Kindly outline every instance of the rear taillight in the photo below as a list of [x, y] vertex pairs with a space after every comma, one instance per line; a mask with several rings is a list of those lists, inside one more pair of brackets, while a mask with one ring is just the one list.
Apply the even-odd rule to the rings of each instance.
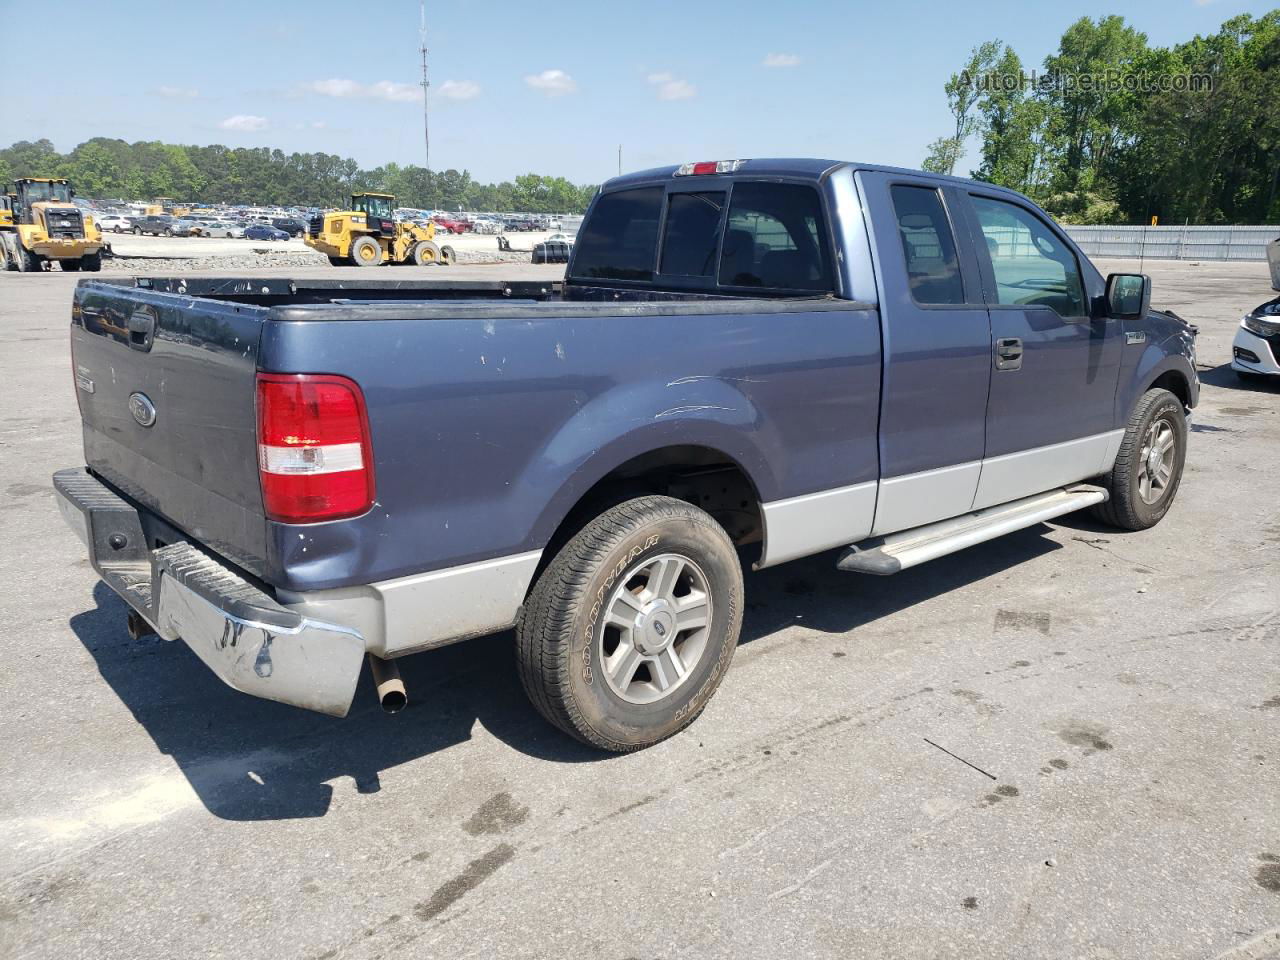
[[257, 374], [258, 457], [265, 512], [270, 519], [287, 523], [307, 523], [346, 518], [366, 512], [375, 500], [375, 484], [369, 425], [362, 391], [354, 381], [337, 375], [289, 374]]

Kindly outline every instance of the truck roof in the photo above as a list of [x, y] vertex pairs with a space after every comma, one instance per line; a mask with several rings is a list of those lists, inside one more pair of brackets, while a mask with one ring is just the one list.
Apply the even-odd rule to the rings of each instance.
[[[996, 185], [967, 178], [926, 172], [916, 169], [897, 167], [889, 165], [815, 158], [760, 158], [741, 160], [738, 168], [731, 176], [751, 175], [758, 176], [782, 176], [794, 178], [819, 180], [826, 174], [838, 168], [847, 167], [859, 170], [924, 177], [938, 182], [969, 185], [980, 182], [984, 189], [1021, 196], [1014, 191]], [[602, 183], [601, 190], [606, 191], [643, 184], [668, 181], [680, 168], [678, 164], [631, 172]]]

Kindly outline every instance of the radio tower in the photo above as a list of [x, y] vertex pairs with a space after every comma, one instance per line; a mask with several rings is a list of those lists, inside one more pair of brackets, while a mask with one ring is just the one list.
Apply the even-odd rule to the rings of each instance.
[[421, 0], [420, 9], [421, 16], [420, 27], [420, 49], [422, 61], [422, 76], [421, 85], [423, 89], [424, 149], [425, 168], [427, 172], [428, 184], [430, 180], [430, 163], [429, 146], [428, 89], [429, 85], [427, 60], [428, 54], [426, 38], [425, 0]]

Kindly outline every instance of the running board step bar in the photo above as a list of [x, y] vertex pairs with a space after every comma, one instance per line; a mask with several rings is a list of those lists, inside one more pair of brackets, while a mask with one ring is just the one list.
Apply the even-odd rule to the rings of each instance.
[[840, 571], [881, 575], [889, 575], [965, 548], [1107, 500], [1110, 494], [1103, 488], [1086, 484], [1076, 484], [950, 519], [867, 540], [849, 547], [836, 563]]

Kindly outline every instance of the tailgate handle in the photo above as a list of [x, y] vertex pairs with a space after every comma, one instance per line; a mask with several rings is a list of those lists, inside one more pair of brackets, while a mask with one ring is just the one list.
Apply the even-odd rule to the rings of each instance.
[[128, 323], [128, 343], [131, 348], [143, 352], [148, 352], [152, 346], [155, 332], [156, 320], [154, 311], [150, 308], [139, 308], [130, 317]]

